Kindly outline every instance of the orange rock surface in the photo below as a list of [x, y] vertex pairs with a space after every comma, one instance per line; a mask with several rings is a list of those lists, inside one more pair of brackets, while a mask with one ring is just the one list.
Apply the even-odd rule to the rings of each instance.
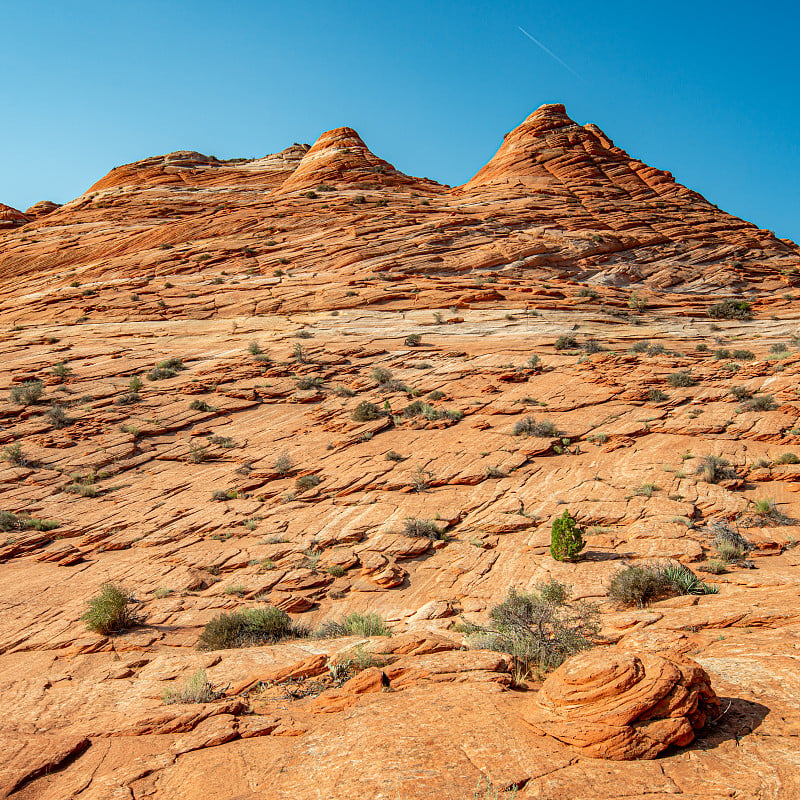
[[[631, 158], [593, 125], [577, 125], [559, 105], [547, 105], [506, 136], [496, 156], [465, 185], [453, 188], [403, 174], [371, 152], [355, 131], [343, 127], [261, 159], [223, 161], [186, 150], [118, 167], [72, 202], [0, 210], [0, 694], [5, 699], [0, 797], [53, 800], [289, 798], [490, 799], [516, 787], [516, 800], [651, 798], [794, 800], [800, 793], [795, 752], [800, 720], [798, 554], [800, 509], [799, 248], [724, 212], [664, 173]], [[482, 623], [510, 589], [532, 590], [551, 579], [570, 585], [573, 598], [598, 604], [601, 629], [595, 647], [544, 680], [522, 674], [511, 655], [468, 646], [461, 621]], [[279, 607], [309, 630], [354, 612], [380, 614], [394, 635], [298, 638], [264, 646], [204, 652], [195, 648], [204, 625], [218, 614], [267, 604]], [[719, 593], [666, 598], [641, 609], [617, 607], [608, 597], [609, 580], [623, 565], [674, 561], [698, 570], [715, 557], [714, 534], [722, 524], [744, 535], [751, 550], [718, 574], [700, 573]], [[91, 633], [81, 619], [87, 601], [108, 581], [128, 589], [138, 624], [112, 636]], [[550, 522], [567, 508], [582, 524], [587, 547], [576, 564], [550, 558]], [[214, 691], [204, 703], [165, 703], [163, 698], [201, 670]], [[710, 318], [715, 302], [747, 299], [751, 319]], [[699, 699], [713, 707], [713, 689], [720, 703], [703, 727]], [[626, 685], [609, 695], [609, 669]], [[410, 536], [416, 519], [432, 536]]]

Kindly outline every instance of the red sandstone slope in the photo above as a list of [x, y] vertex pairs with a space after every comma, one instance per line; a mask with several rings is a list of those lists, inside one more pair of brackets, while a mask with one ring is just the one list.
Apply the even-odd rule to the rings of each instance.
[[[343, 305], [345, 293], [340, 288], [355, 281], [374, 287], [372, 302], [403, 301], [457, 305], [466, 296], [481, 296], [483, 280], [501, 281], [491, 291], [508, 300], [544, 280], [566, 278], [619, 289], [641, 288], [699, 294], [739, 291], [767, 294], [792, 286], [800, 271], [797, 247], [722, 211], [660, 171], [629, 157], [595, 126], [575, 124], [560, 105], [544, 105], [507, 136], [495, 157], [467, 183], [454, 189], [403, 174], [371, 152], [353, 129], [341, 128], [323, 134], [312, 148], [299, 144], [260, 159], [223, 161], [193, 152], [171, 153], [114, 169], [80, 197], [0, 236], [0, 280], [10, 280], [53, 308], [65, 299], [52, 293], [66, 285], [65, 272], [100, 283], [185, 274], [207, 277], [241, 269], [254, 277], [253, 303], [286, 310]], [[99, 304], [106, 319], [119, 319], [120, 297], [108, 296]], [[403, 291], [380, 283], [386, 279], [412, 281]], [[15, 227], [26, 221], [25, 215], [9, 211]], [[284, 279], [267, 283], [262, 279], [279, 271]]]

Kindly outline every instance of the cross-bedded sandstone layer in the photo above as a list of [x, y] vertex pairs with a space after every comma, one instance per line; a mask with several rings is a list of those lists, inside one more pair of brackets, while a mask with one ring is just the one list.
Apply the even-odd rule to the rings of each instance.
[[[795, 798], [800, 792], [795, 754], [800, 693], [797, 677], [800, 414], [796, 248], [727, 215], [661, 173], [629, 158], [593, 126], [576, 126], [559, 106], [544, 106], [507, 137], [495, 158], [470, 182], [455, 189], [404, 175], [370, 153], [355, 131], [342, 128], [264, 159], [232, 163], [184, 151], [117, 168], [71, 204], [30, 209], [0, 234], [0, 483], [4, 529], [0, 536], [0, 684], [5, 700], [0, 795], [28, 798], [471, 798], [478, 782], [539, 800], [579, 797]], [[571, 585], [573, 596], [601, 604], [601, 642], [653, 661], [659, 652], [682, 652], [707, 670], [721, 710], [686, 749], [669, 749], [655, 761], [609, 762], [587, 757], [524, 721], [539, 681], [522, 688], [508, 654], [463, 648], [458, 619], [481, 621], [510, 588], [530, 589], [552, 578]], [[274, 645], [203, 653], [194, 649], [203, 626], [214, 614], [272, 603], [311, 628], [355, 610], [379, 613], [393, 629], [393, 637], [298, 639]], [[720, 594], [670, 598], [641, 609], [620, 609], [607, 598], [608, 581], [621, 565], [671, 559], [698, 569], [713, 555], [713, 524], [725, 522], [750, 540], [749, 558], [708, 579]], [[80, 619], [87, 600], [108, 580], [131, 590], [141, 624], [113, 637], [89, 633]], [[585, 525], [587, 548], [580, 563], [562, 564], [549, 558], [549, 521], [567, 507]], [[202, 703], [163, 705], [162, 694], [201, 668], [220, 697]], [[753, 302], [753, 320], [711, 319], [705, 310], [735, 290]], [[374, 665], [333, 681], [331, 666], [354, 652]], [[430, 522], [440, 538], [408, 537], [407, 518]], [[550, 423], [545, 436], [525, 436], [527, 419]], [[729, 462], [707, 481], [708, 455]], [[378, 411], [362, 422], [353, 413], [366, 401]]]

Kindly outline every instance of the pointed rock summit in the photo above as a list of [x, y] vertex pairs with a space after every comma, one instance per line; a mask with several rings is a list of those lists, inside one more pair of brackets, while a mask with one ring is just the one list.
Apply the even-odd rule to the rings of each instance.
[[626, 197], [641, 199], [658, 196], [690, 196], [696, 199], [701, 197], [675, 181], [671, 174], [651, 167], [633, 158], [620, 148], [595, 124], [580, 125], [570, 118], [562, 104], [547, 104], [541, 106], [505, 137], [503, 143], [493, 158], [462, 188], [469, 191], [502, 184], [522, 187], [566, 189], [580, 197], [598, 196], [613, 200]]
[[296, 169], [279, 188], [280, 193], [312, 189], [320, 185], [329, 185], [341, 188], [357, 188], [353, 184], [364, 183], [385, 186], [412, 185], [416, 183], [415, 179], [397, 170], [390, 164], [372, 153], [356, 131], [347, 127], [341, 127], [323, 133], [302, 159]]

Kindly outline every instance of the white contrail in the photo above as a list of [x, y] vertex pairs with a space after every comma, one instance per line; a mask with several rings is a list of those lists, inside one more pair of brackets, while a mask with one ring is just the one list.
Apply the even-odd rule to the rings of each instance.
[[565, 68], [581, 80], [584, 80], [582, 76], [578, 73], [542, 43], [520, 26], [517, 26], [520, 31], [527, 37], [541, 48], [545, 52], [549, 55]]

